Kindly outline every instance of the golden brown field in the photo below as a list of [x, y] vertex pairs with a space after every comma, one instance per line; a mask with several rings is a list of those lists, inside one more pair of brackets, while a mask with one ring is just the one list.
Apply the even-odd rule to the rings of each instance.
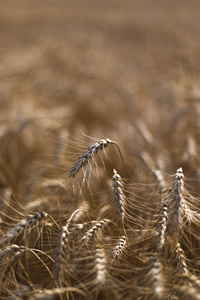
[[200, 161], [199, 157], [200, 135], [200, 1], [145, 0], [75, 1], [36, 0], [4, 1], [0, 0], [0, 225], [0, 299], [96, 299], [154, 300], [200, 299]]

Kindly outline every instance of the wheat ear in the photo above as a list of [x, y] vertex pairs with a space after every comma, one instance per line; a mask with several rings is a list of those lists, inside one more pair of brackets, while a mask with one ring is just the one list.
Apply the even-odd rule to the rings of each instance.
[[188, 206], [186, 201], [183, 196], [184, 190], [184, 176], [182, 168], [179, 168], [176, 173], [175, 176], [173, 191], [172, 211], [171, 214], [171, 223], [173, 230], [179, 231], [180, 228], [182, 223], [182, 218], [184, 217], [187, 221], [189, 223], [193, 223], [197, 222], [199, 215], [196, 211], [194, 211]]
[[67, 249], [67, 247], [69, 238], [69, 234], [68, 230], [66, 226], [63, 226], [61, 230], [61, 232], [59, 238], [58, 245], [56, 253], [55, 266], [55, 275], [57, 279], [60, 279], [62, 274], [62, 267], [66, 258], [67, 254], [66, 255]]
[[111, 222], [112, 221], [108, 219], [104, 219], [102, 220], [99, 222], [98, 222], [88, 231], [86, 233], [83, 237], [82, 240], [87, 243], [91, 238], [95, 237], [95, 236], [97, 233], [98, 232], [107, 224]]
[[164, 283], [162, 271], [162, 266], [158, 258], [153, 256], [149, 258], [149, 264], [151, 268], [148, 275], [149, 275], [149, 282], [152, 294], [154, 295], [155, 299], [163, 299], [164, 291]]
[[187, 138], [187, 148], [182, 160], [184, 162], [188, 162], [191, 158], [195, 158], [196, 156], [196, 144], [194, 139], [190, 136], [188, 137]]
[[165, 192], [167, 190], [166, 185], [165, 179], [164, 178], [160, 170], [156, 168], [155, 167], [153, 162], [149, 154], [145, 151], [142, 151], [137, 154], [139, 157], [149, 170], [156, 179], [158, 183], [159, 189], [162, 191], [160, 192]]
[[[64, 288], [60, 288], [50, 289], [42, 290], [41, 292], [37, 292], [31, 295], [30, 295], [28, 299], [31, 300], [37, 299], [40, 300], [48, 300], [57, 299], [58, 296], [60, 296], [65, 293], [76, 293], [81, 295], [85, 298], [86, 298], [86, 294], [81, 290], [77, 288], [73, 287], [62, 287]], [[65, 298], [68, 299], [69, 299], [69, 297]], [[63, 299], [62, 297], [61, 299]]]
[[172, 290], [176, 292], [176, 294], [180, 296], [181, 298], [178, 299], [185, 299], [196, 300], [200, 300], [200, 290], [193, 287], [188, 287], [188, 285], [185, 286], [181, 285], [183, 286], [176, 285], [172, 285]]
[[83, 226], [82, 224], [78, 224], [69, 234], [67, 226], [63, 226], [61, 232], [58, 244], [57, 253], [56, 251], [55, 269], [55, 273], [57, 278], [59, 279], [63, 276], [61, 276], [63, 273], [65, 263], [68, 263], [70, 260], [70, 255], [69, 257], [70, 251], [70, 243], [73, 237], [77, 235], [83, 228]]
[[1, 263], [6, 259], [10, 258], [13, 254], [21, 249], [20, 246], [14, 244], [12, 245], [11, 245], [7, 247], [0, 252], [0, 259]]
[[112, 256], [112, 262], [116, 260], [121, 258], [124, 252], [127, 242], [127, 240], [125, 236], [121, 236], [119, 239], [118, 243], [117, 244], [114, 249]]
[[122, 188], [122, 182], [121, 177], [117, 172], [115, 169], [113, 170], [114, 174], [112, 178], [113, 182], [113, 191], [115, 204], [118, 212], [118, 215], [120, 219], [123, 223], [124, 219], [125, 209], [125, 197]]
[[36, 223], [41, 221], [48, 216], [48, 214], [42, 211], [41, 213], [36, 213], [33, 215], [29, 215], [27, 218], [23, 219], [13, 227], [6, 232], [1, 239], [0, 244], [0, 246], [5, 245], [10, 242], [11, 242], [17, 238], [22, 232], [29, 228]]
[[200, 290], [200, 282], [199, 278], [194, 275], [193, 275], [190, 273], [188, 272], [186, 272], [182, 274], [178, 277], [183, 280], [184, 283], [187, 282], [191, 285], [190, 286], [194, 287], [196, 289]]
[[169, 195], [163, 194], [161, 202], [160, 207], [158, 214], [158, 220], [156, 228], [156, 232], [158, 233], [157, 245], [156, 246], [158, 251], [160, 251], [164, 247], [166, 239], [166, 234], [168, 222], [169, 216], [169, 206], [167, 196]]
[[64, 264], [68, 259], [69, 258], [68, 254], [69, 244], [71, 237], [75, 236], [77, 233], [83, 229], [83, 225], [82, 224], [78, 224], [69, 234], [68, 228], [67, 226], [63, 226], [59, 237], [58, 245], [56, 253], [55, 266], [55, 275], [57, 279], [60, 279], [62, 277], [62, 273]]
[[189, 274], [188, 268], [186, 262], [186, 258], [183, 250], [180, 245], [180, 243], [178, 243], [176, 247], [175, 252], [174, 262], [176, 266], [177, 270], [179, 273], [180, 274]]
[[21, 246], [19, 248], [14, 254], [8, 263], [4, 271], [3, 275], [1, 279], [2, 283], [6, 280], [9, 273], [11, 269], [17, 261], [19, 257], [23, 254], [24, 254], [25, 250], [26, 252], [27, 250], [25, 247]]
[[117, 143], [116, 142], [111, 140], [108, 138], [104, 139], [103, 139], [96, 143], [88, 147], [87, 151], [86, 151], [80, 156], [78, 160], [74, 165], [69, 172], [69, 177], [75, 177], [79, 170], [87, 165], [90, 159], [92, 159], [98, 152], [103, 150], [109, 146], [109, 144], [114, 144], [117, 148], [123, 163], [123, 158], [119, 147]]
[[182, 168], [179, 168], [176, 173], [175, 176], [173, 191], [173, 197], [171, 215], [171, 221], [172, 229], [178, 232], [180, 228], [182, 221], [182, 201], [183, 197], [182, 195], [184, 183], [184, 176]]
[[147, 144], [149, 144], [151, 147], [153, 144], [153, 137], [152, 135], [146, 126], [142, 121], [138, 119], [138, 120], [135, 121], [134, 124], [141, 136], [143, 137]]
[[105, 284], [106, 282], [106, 272], [107, 274], [106, 266], [107, 264], [106, 257], [104, 249], [97, 247], [95, 253], [95, 263], [96, 275], [95, 282], [97, 286], [101, 286]]

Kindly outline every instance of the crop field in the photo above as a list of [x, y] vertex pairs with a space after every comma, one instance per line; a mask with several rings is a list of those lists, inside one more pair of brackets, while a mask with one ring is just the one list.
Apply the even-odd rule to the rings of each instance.
[[20, 300], [46, 299], [65, 300], [193, 300], [200, 299], [200, 68], [200, 1], [144, 0], [84, 0], [18, 0], [0, 0], [0, 299]]

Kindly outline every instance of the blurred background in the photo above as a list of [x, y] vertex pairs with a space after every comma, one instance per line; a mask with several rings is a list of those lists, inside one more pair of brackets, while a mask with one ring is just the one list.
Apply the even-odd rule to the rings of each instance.
[[[60, 145], [66, 144], [71, 137], [76, 138], [80, 141], [86, 140], [83, 133], [96, 139], [108, 137], [116, 141], [122, 149], [126, 158], [142, 149], [151, 148], [152, 153], [169, 150], [177, 157], [177, 149], [184, 144], [178, 143], [183, 137], [199, 135], [200, 63], [200, 3], [196, 0], [168, 1], [128, 0], [124, 1], [114, 0], [107, 1], [81, 0], [70, 1], [66, 0], [30, 1], [25, 0], [15, 1], [1, 1], [0, 34], [0, 115], [1, 167], [1, 180], [3, 186], [17, 186], [24, 167], [43, 153], [61, 156], [61, 152], [56, 152]], [[174, 158], [172, 166], [167, 162], [165, 171], [172, 173], [181, 165]], [[178, 142], [173, 149], [174, 138]], [[55, 165], [55, 161], [49, 163]]]

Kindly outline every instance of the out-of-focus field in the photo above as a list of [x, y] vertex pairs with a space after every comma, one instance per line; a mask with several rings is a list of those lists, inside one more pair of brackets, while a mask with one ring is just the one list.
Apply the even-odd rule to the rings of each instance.
[[199, 1], [76, 1], [1, 1], [0, 38], [1, 43], [0, 52], [0, 95], [2, 118], [9, 118], [9, 113], [22, 107], [26, 113], [33, 113], [34, 109], [45, 108], [51, 110], [66, 109], [75, 122], [70, 130], [74, 131], [76, 125], [94, 135], [96, 130], [105, 136], [110, 128], [115, 132], [119, 130], [119, 126], [126, 126], [127, 120], [135, 115], [139, 114], [148, 121], [153, 118], [156, 125], [169, 119], [174, 110], [181, 107], [194, 90], [199, 88], [200, 31], [199, 20]]
[[[19, 257], [23, 251], [40, 251], [41, 260], [31, 254], [17, 263], [9, 255], [0, 268], [0, 296], [5, 299], [17, 290], [28, 297], [28, 292], [33, 293], [33, 299], [47, 288], [72, 286], [83, 291], [88, 299], [133, 299], [132, 295], [137, 292], [137, 299], [166, 299], [189, 299], [187, 292], [182, 290], [182, 279], [186, 281], [192, 294], [194, 283], [181, 278], [184, 259], [175, 262], [174, 253], [179, 254], [178, 241], [185, 252], [189, 270], [199, 281], [199, 248], [200, 208], [198, 200], [185, 192], [186, 200], [178, 213], [182, 223], [173, 236], [174, 223], [161, 215], [165, 209], [170, 217], [174, 212], [166, 209], [176, 207], [173, 196], [174, 187], [172, 176], [181, 166], [185, 175], [187, 189], [194, 197], [199, 197], [200, 187], [200, 163], [199, 159], [200, 129], [200, 0], [124, 0], [42, 0], [0, 1], [0, 192], [1, 258], [9, 245], [17, 244], [14, 259]], [[96, 246], [96, 240], [92, 243], [91, 254], [85, 244], [79, 248], [82, 239], [76, 236], [76, 243], [68, 248], [74, 254], [69, 262], [71, 269], [63, 268], [65, 272], [62, 278], [58, 266], [60, 233], [68, 218], [78, 207], [85, 210], [94, 224], [102, 218], [111, 218], [112, 228], [102, 239], [98, 247], [105, 248], [106, 266], [110, 265], [108, 286], [106, 280], [98, 295], [100, 285], [94, 286], [94, 257], [100, 255], [93, 251]], [[69, 171], [80, 155], [95, 141], [107, 137], [117, 142], [123, 155], [124, 166], [115, 144], [93, 158], [74, 178], [68, 178]], [[124, 223], [120, 228], [111, 200], [113, 168], [124, 178], [126, 199]], [[122, 264], [112, 267], [111, 252], [119, 237], [126, 235], [128, 248]], [[163, 270], [164, 283], [158, 278], [160, 291], [151, 282], [151, 271], [147, 272], [149, 256], [156, 257]], [[167, 233], [162, 252], [154, 240], [163, 232], [159, 227], [162, 220]], [[88, 231], [90, 223], [84, 214], [80, 219], [76, 216], [77, 224], [87, 222]], [[48, 221], [41, 221], [43, 216], [34, 213], [46, 211]], [[16, 225], [21, 219], [26, 219], [29, 225]], [[80, 256], [89, 260], [82, 263], [75, 258]], [[70, 235], [77, 228], [72, 221]], [[82, 299], [77, 290], [74, 299]], [[166, 200], [170, 202], [164, 207], [162, 201]], [[89, 275], [84, 273], [92, 265]], [[18, 231], [7, 231], [14, 226]], [[199, 293], [199, 282], [194, 288]], [[176, 176], [182, 176], [180, 168]], [[108, 147], [105, 140], [103, 148]], [[102, 211], [104, 205], [109, 208]], [[168, 196], [163, 200], [165, 192]]]

